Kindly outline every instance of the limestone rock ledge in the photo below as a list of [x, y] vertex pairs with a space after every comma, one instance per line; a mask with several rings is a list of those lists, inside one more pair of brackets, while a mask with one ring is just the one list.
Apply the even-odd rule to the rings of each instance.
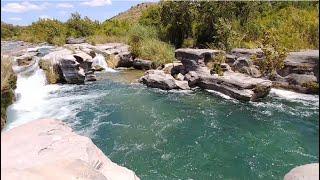
[[133, 171], [113, 163], [109, 158], [105, 156], [101, 150], [97, 148], [89, 138], [72, 133], [72, 129], [62, 122], [57, 120], [47, 119], [41, 119], [23, 125], [8, 131], [2, 132], [1, 137], [1, 179], [20, 180], [36, 180], [44, 179], [48, 180], [59, 179], [75, 179], [122, 180], [140, 180]]
[[300, 166], [294, 168], [289, 172], [285, 175], [284, 180], [318, 180], [319, 178], [319, 163], [311, 163], [313, 164], [308, 164]]

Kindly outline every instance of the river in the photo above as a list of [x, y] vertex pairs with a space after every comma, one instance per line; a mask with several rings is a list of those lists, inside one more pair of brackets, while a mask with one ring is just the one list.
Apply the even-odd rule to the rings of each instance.
[[193, 91], [165, 91], [148, 88], [134, 82], [143, 72], [120, 70], [116, 72], [105, 72], [97, 74], [98, 81], [89, 82], [84, 85], [47, 85], [42, 69], [35, 68], [33, 73], [27, 75], [19, 74], [16, 91], [17, 101], [8, 108], [8, 123], [5, 131], [30, 121], [41, 118], [54, 118], [62, 120], [70, 125], [77, 133], [90, 137], [97, 146], [113, 161], [134, 171], [142, 179], [248, 179], [281, 179], [292, 168], [300, 165], [319, 161], [319, 97], [315, 95], [305, 95], [282, 90], [272, 89], [270, 95], [259, 102], [240, 102], [215, 92], [208, 92], [197, 89]]

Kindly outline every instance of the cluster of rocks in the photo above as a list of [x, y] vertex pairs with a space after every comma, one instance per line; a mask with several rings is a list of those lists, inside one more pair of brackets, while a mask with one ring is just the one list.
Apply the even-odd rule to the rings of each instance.
[[[319, 82], [319, 50], [305, 50], [307, 51], [295, 52], [290, 52], [286, 58], [284, 62], [284, 67], [277, 71], [276, 77], [272, 77], [271, 82], [272, 80], [273, 87], [286, 89], [291, 90], [302, 93], [318, 93], [314, 86], [316, 86]], [[226, 62], [231, 66], [233, 70], [238, 72], [247, 74], [253, 77], [261, 77], [261, 73], [257, 65], [251, 59], [254, 54], [257, 58], [257, 60], [263, 60], [264, 56], [262, 49], [243, 49], [237, 48], [230, 51], [230, 53], [226, 55]]]
[[132, 67], [136, 69], [147, 70], [152, 68], [152, 62], [150, 61], [137, 58], [133, 58], [128, 45], [121, 43], [114, 43], [98, 44], [94, 46], [85, 42], [84, 39], [76, 39], [70, 38], [66, 41], [69, 42], [62, 47], [41, 46], [30, 48], [15, 56], [15, 68], [17, 73], [24, 71], [40, 61], [43, 61], [51, 66], [55, 73], [58, 73], [59, 78], [58, 82], [73, 84], [82, 84], [86, 81], [96, 81], [95, 71], [105, 70], [108, 66], [106, 60], [112, 64], [114, 68], [121, 67]]
[[287, 89], [291, 89], [298, 92], [305, 93], [319, 93], [311, 87], [319, 83], [319, 50], [310, 50], [306, 51], [298, 52], [293, 52], [289, 53], [289, 54], [285, 60], [284, 64], [284, 68], [278, 71], [278, 76], [274, 80], [274, 86]]
[[60, 179], [85, 179], [108, 180], [140, 180], [133, 171], [114, 163], [97, 147], [93, 143], [89, 138], [75, 134], [70, 127], [58, 120], [46, 119], [41, 120], [36, 120], [12, 129], [1, 133], [1, 179], [8, 179], [12, 180], [25, 179], [34, 179], [32, 180], [43, 179], [51, 180]]
[[[171, 89], [186, 89], [197, 86], [203, 89], [208, 89], [218, 91], [236, 99], [247, 101], [253, 101], [266, 96], [269, 92], [273, 83], [269, 80], [258, 78], [254, 78], [248, 75], [236, 72], [233, 71], [229, 65], [225, 63], [221, 65], [224, 71], [225, 71], [223, 76], [219, 76], [218, 74], [211, 74], [209, 68], [205, 65], [216, 57], [218, 53], [224, 53], [223, 51], [206, 49], [197, 49], [183, 48], [175, 50], [175, 55], [176, 59], [180, 60], [180, 63], [173, 63], [165, 65], [161, 70], [150, 70], [146, 72], [144, 76], [140, 78], [140, 81], [148, 86], [167, 90]], [[237, 64], [237, 60], [232, 64]], [[182, 88], [178, 84], [183, 84]]]

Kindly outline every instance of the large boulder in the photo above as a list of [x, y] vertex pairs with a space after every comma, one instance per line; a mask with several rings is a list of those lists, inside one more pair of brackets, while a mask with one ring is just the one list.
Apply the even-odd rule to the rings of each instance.
[[273, 82], [273, 86], [277, 88], [287, 89], [295, 91], [300, 93], [313, 94], [318, 94], [319, 90], [319, 84], [317, 81], [317, 80], [316, 76], [312, 75], [302, 74], [297, 74], [293, 73], [283, 77], [279, 75], [278, 74]]
[[311, 163], [313, 164], [308, 164], [296, 167], [291, 170], [284, 176], [284, 180], [318, 180], [319, 178], [319, 163]]
[[92, 47], [92, 51], [93, 50], [97, 53], [102, 54], [106, 57], [108, 57], [110, 55], [117, 55], [121, 53], [129, 52], [129, 46], [125, 44], [121, 43], [106, 43], [104, 44], [97, 44], [96, 46]]
[[133, 63], [133, 67], [136, 69], [143, 70], [147, 70], [152, 69], [152, 63], [153, 65], [152, 61], [148, 60], [146, 60], [135, 58], [137, 59], [134, 59]]
[[114, 57], [118, 59], [118, 61], [116, 65], [114, 66], [117, 67], [132, 67], [133, 65], [133, 60], [132, 55], [131, 53], [127, 51], [128, 52], [121, 52], [117, 55]]
[[260, 48], [254, 49], [239, 48], [235, 48], [230, 51], [230, 55], [234, 55], [237, 58], [241, 57], [248, 58], [253, 57], [251, 56], [255, 55], [259, 58], [262, 58], [263, 56], [263, 52]]
[[293, 90], [297, 92], [303, 93], [314, 94], [318, 94], [319, 90], [319, 50], [306, 50], [308, 51], [294, 52], [290, 52], [284, 62], [284, 68], [277, 71], [278, 75], [273, 81], [273, 85], [280, 88]]
[[28, 66], [34, 63], [35, 63], [34, 58], [32, 58], [36, 55], [35, 54], [31, 54], [27, 53], [28, 54], [25, 54], [21, 56], [15, 58], [15, 60], [18, 66]]
[[186, 72], [191, 71], [196, 71], [202, 67], [206, 67], [204, 66], [210, 61], [219, 53], [224, 53], [224, 52], [219, 50], [205, 49], [200, 49], [184, 48], [180, 48], [175, 51], [175, 58], [181, 61], [181, 62], [184, 66], [186, 70]]
[[146, 71], [145, 75], [140, 78], [139, 81], [140, 82], [148, 86], [148, 87], [159, 88], [164, 90], [179, 89], [190, 89], [187, 81], [179, 81], [175, 79], [170, 75], [163, 72], [165, 71], [159, 70], [148, 70], [150, 71]]
[[85, 41], [87, 40], [83, 37], [79, 38], [68, 37], [70, 38], [67, 38], [66, 43], [69, 44], [79, 44], [87, 42]]
[[162, 65], [164, 66], [159, 67], [159, 69], [163, 70], [165, 73], [170, 74], [173, 76], [174, 76], [180, 73], [183, 74], [187, 73], [185, 71], [185, 69], [182, 63], [180, 62], [172, 62], [174, 63], [169, 63]]
[[290, 83], [291, 84], [297, 85], [301, 85], [301, 86], [307, 83], [313, 82], [316, 83], [317, 81], [317, 80], [316, 76], [312, 75], [302, 74], [298, 74], [292, 73], [285, 77], [286, 81]]
[[78, 62], [77, 61], [75, 57], [71, 55], [68, 55], [64, 57], [59, 61], [59, 65], [62, 71], [64, 77], [67, 83], [72, 84], [83, 84], [85, 79], [85, 73], [83, 69], [81, 68], [80, 67], [80, 63]]
[[243, 73], [251, 76], [257, 78], [262, 76], [262, 75], [259, 69], [254, 65], [253, 64], [252, 60], [248, 57], [239, 57], [232, 65], [232, 69], [237, 72]]
[[318, 81], [319, 81], [319, 50], [307, 50], [309, 51], [295, 52], [290, 52], [284, 62], [284, 68], [278, 71], [278, 74], [284, 77], [292, 73], [301, 74], [312, 74], [316, 76]]
[[189, 71], [186, 75], [185, 73], [184, 80], [186, 80], [187, 81], [190, 87], [194, 87], [198, 85], [198, 83], [200, 80], [200, 75], [195, 71]]
[[246, 101], [255, 101], [260, 98], [262, 98], [268, 95], [271, 89], [272, 85], [271, 81], [258, 78], [253, 78], [247, 75], [240, 73], [226, 71], [223, 76], [216, 76], [218, 75], [210, 76], [200, 76], [200, 79], [197, 84], [200, 88], [214, 90], [220, 92], [229, 96], [236, 99]]
[[75, 134], [70, 127], [60, 121], [56, 120], [42, 119], [44, 120], [36, 120], [7, 131], [1, 133], [1, 179], [20, 180], [27, 180], [31, 179], [36, 180], [44, 179], [48, 180], [63, 179], [82, 179], [113, 180], [140, 180], [133, 171], [113, 163], [109, 158], [105, 156], [101, 150], [97, 148], [89, 138]]

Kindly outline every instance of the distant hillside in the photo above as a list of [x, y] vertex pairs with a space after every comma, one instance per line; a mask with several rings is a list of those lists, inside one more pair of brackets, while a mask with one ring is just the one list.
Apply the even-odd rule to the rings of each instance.
[[119, 20], [128, 20], [132, 22], [137, 22], [142, 14], [143, 10], [147, 9], [149, 7], [158, 4], [154, 2], [148, 2], [146, 3], [141, 3], [135, 6], [133, 6], [128, 10], [124, 12], [122, 12], [115, 16], [109, 19], [112, 20], [116, 19]]

